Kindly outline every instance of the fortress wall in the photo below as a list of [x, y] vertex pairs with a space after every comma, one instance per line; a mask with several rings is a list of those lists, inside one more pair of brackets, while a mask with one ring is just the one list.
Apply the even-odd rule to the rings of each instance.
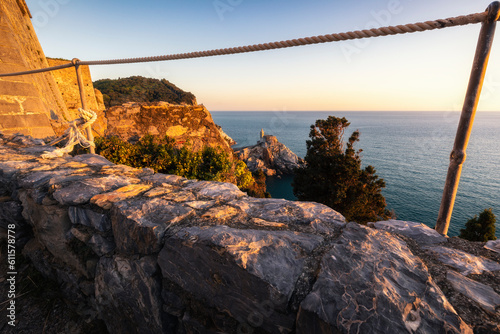
[[[51, 73], [41, 73], [32, 75], [0, 78], [0, 130], [7, 134], [19, 132], [41, 138], [42, 137], [54, 135], [54, 129], [60, 127], [62, 122], [70, 119], [66, 106], [55, 81]], [[1, 0], [0, 5], [0, 73], [5, 73], [43, 68], [49, 66], [30, 19], [31, 13], [23, 0]]]
[[[52, 74], [58, 87], [67, 108], [69, 116], [71, 120], [78, 118], [79, 116], [78, 108], [82, 108], [75, 68], [72, 67], [60, 70], [53, 71]], [[103, 101], [101, 92], [94, 88], [89, 67], [90, 66], [81, 66], [82, 77], [84, 85], [84, 89], [86, 97], [87, 107], [88, 108], [98, 113], [98, 120], [93, 124], [94, 135], [103, 136], [106, 129], [106, 122], [104, 114], [105, 107]], [[49, 66], [58, 66], [69, 62], [70, 60], [57, 59], [47, 58]]]

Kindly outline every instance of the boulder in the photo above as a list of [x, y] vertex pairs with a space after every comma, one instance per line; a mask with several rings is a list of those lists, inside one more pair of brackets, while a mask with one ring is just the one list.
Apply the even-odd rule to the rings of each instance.
[[319, 275], [310, 293], [301, 303], [297, 318], [297, 333], [435, 333], [439, 332], [472, 334], [472, 330], [462, 321], [436, 284], [432, 280], [423, 262], [413, 254], [402, 240], [387, 233], [378, 231], [353, 223], [349, 223], [338, 240], [334, 242], [332, 248], [323, 256]]
[[197, 298], [220, 311], [229, 313], [241, 323], [248, 323], [254, 327], [260, 327], [270, 333], [288, 333], [292, 331], [294, 319], [287, 311], [287, 306], [295, 288], [295, 284], [305, 269], [306, 258], [324, 239], [314, 235], [300, 235], [287, 231], [277, 231], [273, 232], [254, 230], [240, 230], [224, 226], [218, 226], [207, 228], [193, 227], [183, 229], [167, 240], [157, 259], [164, 277], [174, 282]]

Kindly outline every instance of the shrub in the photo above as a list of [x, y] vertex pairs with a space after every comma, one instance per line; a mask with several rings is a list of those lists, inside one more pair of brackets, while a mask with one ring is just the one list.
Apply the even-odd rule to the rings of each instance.
[[480, 241], [485, 242], [489, 240], [497, 240], [495, 235], [496, 229], [495, 225], [496, 221], [496, 217], [493, 213], [491, 208], [484, 210], [479, 216], [475, 215], [474, 218], [468, 220], [466, 224], [465, 229], [461, 229], [459, 237], [471, 241]]
[[193, 152], [188, 145], [176, 149], [174, 140], [168, 137], [161, 138], [147, 134], [140, 139], [135, 145], [115, 137], [104, 138], [100, 137], [96, 138], [96, 152], [112, 162], [138, 168], [148, 167], [159, 173], [173, 174], [188, 178], [211, 181], [230, 182], [235, 184], [244, 191], [255, 197], [265, 197], [265, 185], [257, 183], [243, 161], [231, 157], [224, 151], [210, 147], [204, 147], [201, 151]]

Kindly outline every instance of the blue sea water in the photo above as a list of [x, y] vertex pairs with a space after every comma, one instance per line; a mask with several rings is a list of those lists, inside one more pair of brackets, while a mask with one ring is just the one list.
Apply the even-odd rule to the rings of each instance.
[[[443, 188], [455, 135], [460, 116], [460, 112], [304, 112], [273, 111], [269, 112], [211, 112], [214, 120], [222, 129], [238, 143], [235, 147], [253, 145], [258, 141], [261, 127], [268, 134], [274, 135], [300, 157], [304, 157], [306, 152], [306, 143], [311, 125], [318, 119], [325, 119], [330, 115], [347, 118], [351, 124], [347, 135], [356, 130], [360, 131], [360, 140], [357, 144], [357, 149], [362, 148], [362, 165], [371, 165], [375, 167], [379, 176], [385, 180], [387, 186], [383, 191], [389, 209], [394, 210], [398, 219], [419, 222], [434, 227], [439, 209]], [[466, 221], [490, 206], [500, 221], [500, 112], [478, 112], [472, 132], [448, 235], [453, 236], [458, 235]], [[275, 198], [295, 199], [290, 185], [291, 178], [278, 179], [272, 178], [268, 180], [268, 189]], [[497, 221], [497, 237], [500, 237], [500, 227]]]

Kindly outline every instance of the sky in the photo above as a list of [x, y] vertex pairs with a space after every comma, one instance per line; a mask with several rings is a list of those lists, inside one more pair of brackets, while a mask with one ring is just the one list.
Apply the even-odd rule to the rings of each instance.
[[[192, 92], [210, 111], [461, 111], [480, 29], [479, 24], [418, 33], [323, 44], [244, 54], [195, 59], [125, 65], [90, 66], [93, 80], [126, 77], [135, 75], [168, 80], [184, 90]], [[33, 16], [32, 21], [46, 56], [69, 59], [93, 60], [153, 56], [231, 47], [383, 26], [412, 23], [483, 12], [491, 1], [477, 0], [308, 0], [119, 0], [25, 0]], [[500, 36], [496, 37], [478, 111], [500, 111]]]

